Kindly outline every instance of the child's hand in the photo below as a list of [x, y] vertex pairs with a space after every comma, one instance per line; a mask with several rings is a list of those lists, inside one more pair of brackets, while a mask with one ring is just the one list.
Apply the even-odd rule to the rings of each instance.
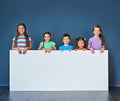
[[22, 54], [22, 50], [21, 52], [20, 48], [17, 48], [18, 53], [21, 54]]
[[74, 50], [77, 51], [77, 49]]
[[94, 54], [95, 53], [94, 49], [90, 48], [92, 54], [93, 53]]
[[47, 53], [47, 50], [44, 48], [41, 49], [46, 53]]
[[44, 49], [45, 53], [47, 53], [47, 51], [48, 50]]
[[69, 50], [70, 53], [72, 50]]
[[104, 52], [104, 48], [103, 47], [100, 51], [100, 53], [103, 53]]
[[52, 51], [50, 50], [45, 50], [45, 53], [50, 53]]
[[27, 52], [27, 48], [26, 47], [23, 51], [23, 55], [24, 54]]
[[60, 50], [62, 52], [65, 50]]
[[48, 53], [52, 52], [50, 51], [52, 50], [47, 50]]

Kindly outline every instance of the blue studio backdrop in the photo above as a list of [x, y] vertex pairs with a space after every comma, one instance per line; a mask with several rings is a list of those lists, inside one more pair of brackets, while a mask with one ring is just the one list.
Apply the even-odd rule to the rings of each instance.
[[15, 35], [16, 31], [16, 27], [18, 23], [23, 22], [25, 23], [27, 27], [27, 31], [31, 37], [32, 39], [33, 49], [35, 50], [38, 48], [39, 44], [43, 39], [43, 33], [47, 31], [51, 32], [52, 34], [52, 40], [56, 41], [57, 47], [62, 44], [62, 36], [65, 32], [71, 35], [71, 44], [73, 44], [76, 37], [80, 36], [84, 36], [88, 40], [93, 34], [91, 30], [94, 25], [99, 24], [102, 26], [103, 30], [103, 35], [105, 36], [106, 40], [106, 47], [109, 51], [109, 82], [110, 86], [120, 86], [120, 61], [119, 63], [120, 55], [120, 49], [119, 45], [120, 41], [120, 15], [119, 11], [120, 7], [120, 0], [0, 0], [0, 86], [8, 86], [9, 84], [9, 51], [11, 48], [12, 40]]

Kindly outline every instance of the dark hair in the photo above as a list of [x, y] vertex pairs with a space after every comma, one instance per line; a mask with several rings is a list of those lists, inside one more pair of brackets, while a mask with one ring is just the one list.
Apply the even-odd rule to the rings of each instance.
[[[45, 32], [43, 36], [43, 39], [47, 33], [50, 37], [50, 42], [51, 40], [51, 33], [49, 32]], [[45, 38], [43, 41], [43, 49], [44, 47]]]
[[26, 39], [26, 46], [29, 47], [30, 45], [29, 37], [26, 31], [26, 25], [24, 23], [20, 23], [17, 25], [17, 29], [15, 39], [15, 46], [17, 46], [17, 40], [20, 35], [19, 30], [18, 32], [18, 28], [19, 26], [23, 26], [25, 29], [24, 35]]
[[68, 37], [70, 40], [70, 35], [68, 34], [64, 34], [62, 38], [63, 40], [64, 37]]
[[99, 28], [101, 33], [100, 34], [99, 36], [102, 42], [102, 45], [105, 45], [105, 39], [103, 35], [102, 34], [102, 29], [100, 25], [96, 25], [92, 28], [92, 32], [93, 32], [95, 28]]
[[79, 37], [75, 39], [75, 49], [79, 48], [78, 43], [78, 42], [82, 40], [83, 42], [84, 40], [84, 49], [86, 46], [86, 39], [83, 37]]
[[[49, 32], [45, 32], [43, 36], [43, 39], [47, 33], [50, 37], [50, 41], [51, 39], [51, 33]], [[44, 39], [44, 41], [45, 41], [45, 40]]]

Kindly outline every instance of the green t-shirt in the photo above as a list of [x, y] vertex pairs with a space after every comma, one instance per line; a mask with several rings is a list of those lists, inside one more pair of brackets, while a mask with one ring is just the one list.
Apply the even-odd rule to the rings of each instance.
[[55, 42], [51, 41], [47, 42], [42, 42], [41, 41], [40, 46], [46, 49], [47, 50], [51, 49], [55, 46]]

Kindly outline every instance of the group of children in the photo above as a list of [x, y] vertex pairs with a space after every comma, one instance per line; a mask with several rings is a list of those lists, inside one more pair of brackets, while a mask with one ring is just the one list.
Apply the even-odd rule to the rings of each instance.
[[[94, 36], [90, 38], [88, 42], [88, 46], [86, 48], [86, 43], [87, 43], [86, 39], [84, 37], [80, 37], [76, 38], [75, 42], [75, 46], [74, 47], [68, 43], [70, 43], [70, 35], [68, 34], [64, 34], [62, 38], [63, 42], [63, 45], [61, 46], [59, 46], [59, 50], [63, 51], [64, 50], [70, 50], [68, 51], [75, 50], [91, 50], [92, 53], [94, 53], [94, 50], [100, 50], [101, 53], [104, 52], [105, 48], [105, 40], [102, 34], [102, 30], [101, 26], [97, 25], [93, 27], [92, 31], [94, 35]], [[17, 50], [19, 54], [25, 54], [27, 51], [28, 50], [32, 49], [32, 45], [30, 36], [28, 35], [26, 31], [26, 27], [24, 23], [20, 23], [17, 27], [17, 30], [16, 35], [13, 39], [12, 48], [12, 50]], [[39, 45], [38, 50], [45, 50], [45, 52], [49, 52], [53, 50], [57, 50], [55, 42], [51, 40], [51, 33], [49, 32], [45, 32], [43, 36], [44, 40]]]

